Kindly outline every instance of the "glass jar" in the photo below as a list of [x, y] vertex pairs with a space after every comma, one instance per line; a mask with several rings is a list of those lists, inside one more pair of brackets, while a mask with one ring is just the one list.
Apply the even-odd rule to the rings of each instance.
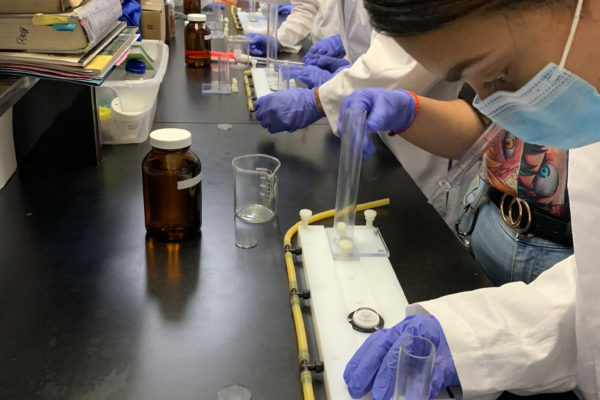
[[199, 157], [191, 151], [191, 135], [189, 131], [182, 129], [168, 128], [156, 130], [150, 133], [150, 142], [152, 149], [145, 157], [142, 164], [145, 221], [146, 229], [149, 235], [159, 240], [174, 241], [186, 239], [200, 230], [202, 218], [201, 207], [202, 196], [201, 183], [201, 165]]
[[201, 8], [200, 6], [201, 0], [184, 0], [183, 2], [184, 12], [186, 15], [196, 13], [201, 13]]
[[185, 38], [185, 56], [186, 66], [191, 67], [210, 67], [211, 33], [205, 23], [206, 19], [206, 15], [202, 14], [188, 14], [188, 22], [185, 28], [184, 34]]

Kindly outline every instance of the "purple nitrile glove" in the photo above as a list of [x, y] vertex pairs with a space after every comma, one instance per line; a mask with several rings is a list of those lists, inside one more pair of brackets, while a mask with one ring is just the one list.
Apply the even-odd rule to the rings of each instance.
[[[209, 4], [202, 9], [209, 12], [211, 12], [213, 11], [213, 4]], [[220, 3], [220, 9], [223, 10], [227, 7], [226, 6], [224, 3]]]
[[335, 75], [330, 72], [311, 65], [306, 66], [294, 66], [286, 67], [289, 71], [289, 77], [294, 78], [305, 84], [309, 89], [319, 86], [333, 77]]
[[306, 57], [303, 60], [306, 65], [313, 65], [326, 70], [333, 73], [340, 68], [345, 66], [349, 66], [350, 62], [342, 58], [337, 58], [325, 55], [314, 55], [316, 56]]
[[320, 86], [329, 80], [341, 70], [349, 67], [350, 65], [341, 67], [333, 73], [312, 65], [308, 65], [304, 66], [300, 66], [280, 67], [283, 68], [288, 68], [289, 72], [289, 78], [294, 78], [305, 84], [310, 89]]
[[279, 5], [278, 8], [278, 13], [280, 17], [287, 17], [291, 13], [293, 6], [291, 5]]
[[[370, 88], [366, 89], [358, 89], [344, 99], [340, 108], [338, 124], [338, 131], [341, 136], [344, 111], [348, 108], [359, 109], [366, 111], [367, 115], [366, 124], [366, 130], [369, 132], [390, 131], [395, 132], [401, 132], [405, 130], [412, 124], [417, 112], [417, 101], [414, 94], [405, 90], [392, 90], [376, 88]], [[367, 134], [365, 137], [363, 154], [370, 155], [375, 149]]]
[[[250, 42], [249, 47], [250, 55], [253, 56], [263, 57], [266, 55], [267, 47], [267, 36], [262, 34], [254, 33], [248, 33], [246, 36], [250, 37]], [[277, 42], [277, 51], [279, 51], [281, 43]], [[272, 43], [274, 43], [276, 39], [271, 38]]]
[[254, 103], [254, 116], [260, 123], [264, 127], [268, 129], [270, 133], [275, 133], [283, 131], [287, 131], [291, 132], [305, 127], [313, 123], [323, 117], [317, 107], [316, 101], [313, 90], [301, 88], [296, 88], [270, 94], [257, 99]]
[[332, 57], [342, 57], [346, 54], [341, 38], [340, 34], [338, 34], [321, 40], [311, 46], [307, 53], [303, 59], [305, 63], [306, 59], [310, 59], [316, 56], [320, 55], [324, 55]]
[[378, 331], [370, 335], [348, 363], [344, 372], [344, 379], [347, 385], [350, 396], [354, 398], [361, 398], [370, 391], [372, 400], [388, 400], [394, 392], [399, 349], [401, 340], [407, 336], [416, 336], [423, 337], [431, 341], [435, 345], [436, 350], [431, 379], [429, 398], [435, 397], [443, 387], [461, 385], [458, 376], [442, 327], [436, 318], [432, 316], [409, 316], [392, 328]]

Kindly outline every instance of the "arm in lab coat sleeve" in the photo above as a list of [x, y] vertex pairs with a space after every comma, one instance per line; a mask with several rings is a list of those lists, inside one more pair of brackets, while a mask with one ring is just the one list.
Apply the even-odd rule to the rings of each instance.
[[432, 314], [439, 320], [444, 330], [459, 377], [465, 398], [476, 398], [507, 390], [521, 395], [543, 392], [562, 392], [572, 389], [576, 383], [577, 359], [575, 323], [576, 277], [575, 256], [571, 256], [545, 272], [529, 285], [520, 282], [510, 283], [498, 288], [490, 288], [447, 296], [442, 298], [409, 306], [406, 314]]
[[282, 23], [277, 32], [277, 38], [281, 45], [281, 50], [284, 51], [297, 53], [301, 47], [301, 43], [312, 31], [315, 18], [319, 10], [319, 0], [305, 0], [299, 1], [291, 0], [292, 7], [292, 11], [285, 21]]
[[344, 98], [355, 90], [360, 88], [373, 87], [391, 89], [404, 89], [412, 91], [418, 94], [423, 94], [439, 81], [415, 61], [390, 37], [374, 32], [371, 39], [371, 44], [367, 52], [360, 57], [351, 67], [340, 72], [319, 88], [319, 97], [324, 110], [333, 132], [336, 132], [340, 107]]

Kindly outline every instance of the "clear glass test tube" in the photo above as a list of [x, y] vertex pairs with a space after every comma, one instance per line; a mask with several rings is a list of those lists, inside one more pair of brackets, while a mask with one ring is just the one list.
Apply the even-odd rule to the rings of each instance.
[[258, 16], [257, 18], [255, 7], [256, 3], [254, 0], [249, 0], [249, 15], [250, 21], [254, 22], [258, 20]]
[[334, 227], [338, 243], [344, 240], [352, 241], [355, 222], [356, 208], [360, 177], [363, 145], [363, 141], [365, 130], [366, 113], [362, 110], [349, 108], [345, 110], [343, 117], [342, 133], [340, 132], [341, 139], [340, 158], [338, 172], [336, 200], [334, 219]]
[[230, 73], [229, 66], [230, 68], [228, 56], [219, 53], [218, 58], [218, 89], [219, 93], [228, 93], [230, 89]]
[[407, 336], [401, 340], [396, 375], [395, 391], [392, 400], [428, 400], [429, 394], [433, 364], [435, 357], [435, 345], [429, 340], [423, 337], [417, 336]]
[[215, 12], [216, 19], [217, 23], [219, 23], [223, 21], [223, 17], [221, 8], [221, 4], [220, 0], [214, 0], [213, 5]]
[[465, 176], [475, 165], [481, 161], [484, 154], [489, 148], [500, 136], [506, 132], [502, 127], [493, 122], [484, 132], [462, 156], [453, 168], [449, 170], [446, 176], [438, 182], [438, 187], [430, 200], [430, 204], [436, 204], [436, 200], [441, 196], [445, 196], [450, 190], [463, 182]]
[[277, 64], [277, 56], [278, 58], [277, 46], [278, 14], [278, 4], [273, 0], [268, 2], [267, 13], [267, 67], [270, 71], [274, 71], [274, 69]]
[[289, 66], [280, 63], [278, 67], [278, 70], [277, 91], [287, 90], [290, 89], [290, 73]]

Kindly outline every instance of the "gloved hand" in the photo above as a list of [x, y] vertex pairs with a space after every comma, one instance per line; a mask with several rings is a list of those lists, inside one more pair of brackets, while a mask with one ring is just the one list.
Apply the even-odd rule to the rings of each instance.
[[342, 58], [337, 58], [325, 55], [317, 55], [309, 57], [304, 57], [303, 61], [307, 65], [313, 65], [326, 70], [333, 73], [337, 70], [342, 67], [349, 66], [350, 62]]
[[[340, 108], [338, 124], [338, 133], [342, 135], [342, 127], [344, 111], [348, 108], [360, 109], [366, 111], [367, 115], [366, 124], [366, 131], [371, 132], [386, 131], [401, 132], [407, 129], [412, 123], [418, 111], [418, 103], [416, 95], [411, 92], [404, 90], [393, 90], [374, 88], [367, 89], [358, 89], [344, 99]], [[374, 146], [366, 134], [363, 153], [367, 155], [374, 151]]]
[[254, 102], [255, 118], [260, 122], [262, 126], [268, 129], [270, 133], [274, 133], [284, 131], [294, 131], [305, 127], [313, 123], [323, 117], [317, 107], [313, 90], [301, 88], [296, 88], [270, 94], [262, 97]]
[[304, 63], [307, 59], [311, 59], [318, 55], [326, 55], [332, 57], [342, 57], [346, 54], [341, 38], [340, 34], [338, 34], [321, 40], [311, 46], [307, 53], [303, 59]]
[[[247, 35], [250, 39], [249, 50], [251, 56], [256, 56], [263, 57], [266, 55], [267, 47], [267, 36], [262, 34], [254, 33], [248, 33]], [[277, 51], [279, 51], [281, 43], [277, 42]], [[275, 39], [272, 37], [270, 37], [271, 43], [275, 43]]]
[[319, 86], [333, 77], [334, 75], [333, 73], [311, 65], [301, 66], [279, 67], [282, 68], [286, 68], [288, 71], [290, 79], [294, 78], [305, 84], [309, 89]]
[[286, 17], [291, 13], [293, 5], [279, 5], [278, 8], [278, 13], [280, 17]]
[[371, 400], [388, 400], [394, 393], [399, 348], [401, 340], [407, 336], [420, 336], [428, 339], [434, 343], [436, 350], [430, 386], [429, 398], [435, 397], [443, 387], [460, 385], [460, 383], [453, 360], [441, 326], [434, 316], [409, 316], [392, 328], [380, 330], [372, 334], [357, 351], [347, 365], [344, 372], [344, 379], [348, 387], [349, 394], [354, 398], [359, 398], [371, 391]]
[[[209, 4], [203, 8], [203, 11], [212, 12], [213, 10], [213, 4]], [[220, 9], [223, 10], [227, 7], [226, 6], [224, 3], [220, 3]]]

